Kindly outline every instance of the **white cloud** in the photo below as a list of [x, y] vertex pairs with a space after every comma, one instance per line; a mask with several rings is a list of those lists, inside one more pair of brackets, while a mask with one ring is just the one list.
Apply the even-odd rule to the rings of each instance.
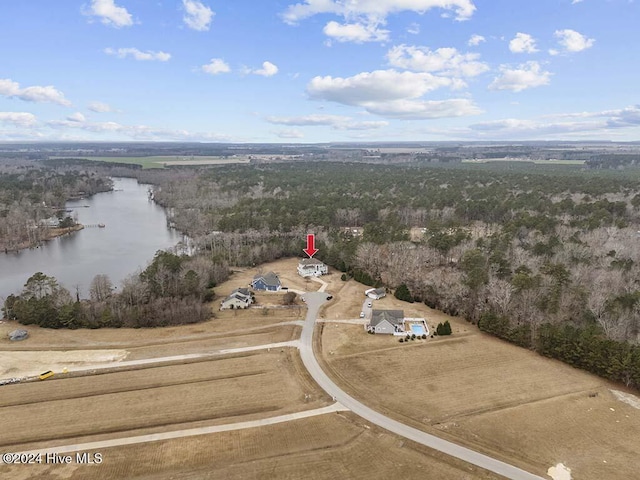
[[504, 65], [500, 66], [500, 76], [494, 78], [493, 82], [489, 85], [489, 89], [494, 90], [510, 90], [514, 92], [519, 92], [531, 88], [548, 85], [550, 82], [551, 73], [543, 70], [540, 64], [534, 60], [520, 65], [516, 68], [512, 69]]
[[584, 0], [572, 0], [572, 4], [575, 4], [580, 3]]
[[217, 58], [213, 58], [208, 64], [202, 66], [201, 68], [203, 72], [213, 75], [217, 75], [223, 73], [229, 73], [231, 70], [228, 64], [221, 59]]
[[420, 24], [416, 23], [412, 23], [407, 29], [407, 33], [414, 35], [416, 35], [420, 33], [421, 29]]
[[313, 115], [290, 117], [281, 117], [271, 116], [266, 118], [267, 122], [274, 124], [292, 126], [329, 126], [336, 130], [368, 130], [377, 129], [388, 125], [387, 121], [354, 121], [351, 117], [336, 115], [329, 115], [311, 114]]
[[198, 1], [194, 0], [183, 0], [183, 6], [185, 10], [185, 14], [183, 18], [184, 23], [191, 29], [198, 31], [205, 31], [209, 30], [213, 17], [215, 14], [209, 7]]
[[377, 41], [378, 42], [389, 40], [389, 31], [378, 29], [376, 25], [370, 24], [366, 25], [359, 23], [351, 23], [341, 24], [334, 21], [330, 21], [325, 26], [323, 31], [327, 36], [340, 42], [351, 42], [360, 43]]
[[131, 14], [123, 7], [116, 5], [114, 0], [92, 0], [90, 6], [82, 12], [86, 15], [98, 17], [103, 24], [117, 28], [133, 25], [133, 20]]
[[497, 121], [485, 122], [471, 125], [467, 128], [476, 134], [476, 138], [544, 138], [550, 136], [564, 136], [584, 132], [593, 132], [606, 128], [605, 122], [543, 122], [532, 120], [510, 119], [506, 119]]
[[74, 129], [102, 135], [107, 135], [111, 138], [126, 138], [143, 140], [166, 141], [229, 141], [234, 140], [228, 135], [209, 132], [193, 132], [186, 130], [178, 130], [154, 127], [143, 125], [125, 125], [115, 122], [97, 122], [65, 120], [47, 122], [47, 126], [53, 129], [59, 130]]
[[375, 102], [366, 107], [369, 112], [375, 114], [391, 118], [404, 119], [430, 119], [478, 115], [483, 111], [469, 99], [430, 100], [431, 101], [419, 100], [403, 99], [385, 102]]
[[324, 14], [331, 13], [342, 17], [346, 19], [363, 18], [369, 23], [383, 23], [388, 15], [405, 11], [411, 11], [422, 14], [432, 9], [437, 8], [454, 11], [457, 20], [467, 20], [472, 16], [476, 8], [471, 0], [364, 0], [354, 1], [332, 0], [304, 0], [303, 2], [289, 6], [282, 16], [286, 23], [295, 24], [301, 20], [311, 17], [317, 14]]
[[282, 130], [271, 132], [275, 134], [280, 138], [285, 139], [299, 139], [304, 138], [304, 134], [301, 132], [297, 130], [293, 129], [288, 129], [290, 130]]
[[277, 66], [269, 61], [265, 61], [262, 65], [262, 68], [253, 70], [249, 69], [245, 69], [245, 73], [248, 73], [268, 77], [273, 76], [277, 74], [279, 70]]
[[12, 98], [17, 98], [25, 101], [29, 101], [39, 103], [53, 103], [65, 106], [71, 106], [71, 103], [65, 98], [64, 94], [52, 86], [33, 86], [24, 88], [20, 88], [20, 84], [9, 79], [0, 79], [0, 95]]
[[121, 48], [117, 49], [107, 48], [103, 51], [107, 54], [115, 56], [119, 58], [125, 58], [130, 57], [140, 61], [158, 61], [165, 62], [171, 59], [171, 54], [160, 51], [155, 52], [153, 51], [142, 51], [136, 48]]
[[563, 52], [566, 53], [574, 53], [582, 51], [592, 47], [596, 40], [588, 38], [576, 31], [570, 29], [556, 30], [554, 34], [557, 39], [558, 37], [558, 42], [562, 48], [562, 52], [553, 49], [548, 52], [553, 55], [556, 55]]
[[477, 46], [481, 43], [486, 42], [486, 40], [484, 36], [476, 34], [475, 34], [470, 37], [470, 38], [467, 43], [470, 46]]
[[33, 114], [26, 112], [0, 112], [0, 123], [12, 125], [18, 127], [30, 127], [36, 125], [37, 119]]
[[[388, 15], [403, 12], [411, 12], [422, 14], [432, 9], [438, 8], [454, 12], [457, 20], [468, 20], [473, 14], [476, 8], [471, 0], [304, 0], [300, 3], [289, 5], [282, 15], [283, 20], [290, 25], [295, 25], [301, 20], [320, 14], [333, 14], [345, 20], [344, 25], [331, 20], [324, 28], [324, 33], [330, 37], [342, 42], [349, 41], [361, 42], [380, 41], [386, 41], [389, 37], [389, 31], [378, 28], [386, 23]], [[411, 27], [409, 33], [419, 33], [419, 28]]]
[[81, 112], [77, 112], [66, 117], [68, 121], [77, 122], [86, 122], [86, 118]]
[[100, 113], [104, 113], [113, 112], [115, 111], [111, 106], [106, 103], [101, 102], [97, 101], [93, 101], [95, 102], [91, 102], [88, 106], [88, 109], [94, 112]]
[[514, 53], [534, 53], [538, 51], [536, 47], [536, 41], [531, 35], [524, 33], [518, 32], [514, 38], [510, 41], [509, 46], [510, 51]]
[[418, 47], [414, 46], [400, 45], [390, 49], [387, 54], [387, 59], [392, 66], [422, 72], [437, 72], [443, 75], [461, 77], [471, 77], [476, 76], [489, 70], [489, 67], [484, 63], [478, 61], [479, 54], [474, 54], [468, 53], [464, 54], [460, 53], [454, 48], [442, 48], [432, 51], [426, 47]]
[[461, 85], [459, 80], [445, 77], [436, 76], [429, 73], [399, 72], [392, 70], [379, 70], [371, 72], [365, 72], [346, 78], [326, 76], [312, 78], [307, 87], [307, 92], [311, 99], [325, 100], [351, 106], [363, 107], [367, 112], [393, 118], [435, 118], [476, 114], [481, 111], [468, 99], [457, 99], [438, 101], [426, 101], [419, 99], [426, 94], [441, 87], [457, 88]]

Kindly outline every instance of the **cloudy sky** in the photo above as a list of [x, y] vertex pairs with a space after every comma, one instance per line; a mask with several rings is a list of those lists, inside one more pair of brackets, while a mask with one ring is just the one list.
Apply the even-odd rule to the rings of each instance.
[[640, 3], [628, 0], [345, 0], [24, 0], [0, 2], [0, 140], [148, 140], [260, 142], [307, 142], [381, 140], [484, 140], [583, 139], [640, 140]]

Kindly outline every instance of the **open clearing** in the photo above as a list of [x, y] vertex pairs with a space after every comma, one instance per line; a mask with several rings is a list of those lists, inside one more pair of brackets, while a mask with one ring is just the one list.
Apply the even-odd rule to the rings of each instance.
[[428, 478], [432, 480], [488, 480], [496, 477], [409, 442], [405, 442], [381, 430], [364, 426], [358, 417], [346, 412], [337, 413], [258, 428], [114, 448], [103, 451], [103, 464], [90, 466], [67, 465], [46, 466], [34, 465], [0, 466], [0, 473], [6, 472], [8, 478], [23, 480], [34, 478], [63, 478], [72, 480], [115, 479], [164, 479], [191, 480], [207, 478], [242, 479], [250, 478], [330, 480], [337, 479], [407, 478]]
[[[90, 435], [113, 434], [160, 427], [175, 430], [177, 425], [220, 424], [268, 417], [321, 407], [331, 403], [330, 399], [302, 374], [303, 370], [296, 349], [279, 350], [190, 363], [182, 365], [159, 366], [128, 371], [4, 386], [0, 406], [0, 422], [3, 427], [0, 442], [4, 450], [21, 451], [26, 444], [47, 442]], [[242, 392], [260, 392], [259, 395], [243, 395]]]
[[[453, 336], [400, 344], [394, 337], [367, 335], [359, 325], [331, 323], [322, 325], [322, 353], [331, 374], [346, 390], [372, 407], [407, 424], [461, 443], [516, 465], [527, 466], [535, 473], [543, 476], [549, 467], [561, 463], [571, 469], [575, 479], [628, 479], [636, 475], [640, 448], [637, 433], [640, 429], [640, 411], [614, 397], [610, 391], [611, 385], [600, 378], [481, 333], [473, 326], [460, 319], [446, 316], [423, 305], [400, 302], [391, 296], [374, 302], [374, 308], [404, 308], [406, 316], [425, 317], [430, 327], [448, 319], [453, 327]], [[357, 301], [346, 301], [344, 311], [351, 314], [361, 307], [365, 286], [344, 285], [337, 297], [338, 304], [327, 307], [327, 317], [339, 316], [343, 294], [361, 291]]]

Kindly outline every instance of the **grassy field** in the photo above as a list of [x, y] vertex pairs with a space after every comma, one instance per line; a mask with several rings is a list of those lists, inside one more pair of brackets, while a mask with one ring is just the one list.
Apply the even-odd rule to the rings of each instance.
[[[75, 437], [116, 433], [120, 436], [127, 436], [133, 430], [160, 428], [176, 429], [198, 427], [200, 423], [217, 424], [256, 419], [320, 407], [329, 404], [331, 399], [298, 373], [301, 369], [297, 351], [292, 348], [187, 364], [145, 368], [136, 370], [26, 384], [5, 385], [0, 403], [1, 445], [5, 450], [18, 451], [26, 449], [16, 446], [37, 442], [39, 446], [44, 442]], [[248, 395], [241, 392], [260, 392], [260, 395]]]
[[496, 477], [409, 442], [404, 442], [386, 432], [364, 426], [358, 418], [349, 413], [336, 413], [266, 427], [114, 448], [103, 451], [104, 462], [100, 465], [84, 466], [45, 466], [33, 465], [4, 467], [7, 479], [24, 480], [32, 478], [63, 478], [71, 480], [124, 479], [166, 480], [225, 479], [305, 479], [314, 480], [391, 478], [445, 480], [488, 480]]
[[[619, 401], [608, 390], [614, 386], [597, 377], [483, 334], [461, 319], [449, 317], [419, 304], [408, 304], [389, 297], [375, 303], [375, 307], [392, 308], [404, 307], [406, 316], [426, 317], [429, 325], [448, 319], [453, 326], [454, 336], [400, 344], [393, 337], [367, 335], [359, 325], [325, 324], [322, 328], [322, 352], [331, 373], [346, 390], [372, 407], [404, 422], [467, 445], [543, 475], [549, 467], [561, 462], [573, 470], [575, 479], [624, 479], [633, 477], [640, 454], [637, 432], [640, 428], [640, 410]], [[327, 309], [329, 317], [340, 312], [343, 299], [365, 288], [345, 285], [337, 296], [337, 303]], [[344, 301], [344, 310], [351, 314], [362, 304], [361, 292], [355, 301]]]
[[[134, 157], [112, 157], [90, 156], [75, 156], [72, 158], [79, 158], [92, 161], [111, 162], [140, 165], [145, 169], [152, 168], [164, 168], [169, 165], [217, 165], [232, 164], [249, 163], [249, 158], [245, 156], [232, 157], [202, 156], [156, 156]], [[70, 157], [50, 157], [51, 159], [64, 158]]]

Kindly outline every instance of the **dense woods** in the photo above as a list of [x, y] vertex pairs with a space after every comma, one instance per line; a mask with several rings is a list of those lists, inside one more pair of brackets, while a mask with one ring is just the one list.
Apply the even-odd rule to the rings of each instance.
[[[400, 296], [465, 318], [499, 337], [640, 388], [640, 355], [636, 346], [640, 338], [640, 197], [638, 172], [596, 171], [565, 167], [497, 166], [493, 165], [418, 167], [302, 163], [298, 164], [230, 167], [170, 174], [163, 172], [139, 172], [146, 180], [156, 184], [155, 198], [169, 208], [173, 222], [196, 239], [201, 249], [230, 264], [250, 265], [300, 253], [304, 234], [314, 231], [318, 236], [319, 258], [366, 284], [400, 289]], [[596, 365], [595, 358], [627, 365], [625, 372]], [[584, 362], [568, 359], [566, 351], [577, 347]]]
[[9, 299], [4, 309], [15, 318], [39, 318], [38, 309], [56, 308], [59, 314], [53, 326], [139, 326], [172, 324], [182, 317], [197, 321], [209, 314], [202, 310], [208, 287], [227, 277], [227, 265], [252, 266], [286, 256], [300, 256], [306, 232], [317, 233], [318, 258], [367, 285], [388, 287], [402, 300], [420, 302], [453, 315], [460, 315], [491, 334], [631, 386], [640, 387], [640, 172], [525, 165], [497, 165], [401, 166], [304, 162], [161, 171], [129, 170], [129, 174], [154, 185], [154, 199], [166, 207], [170, 222], [195, 240], [200, 254], [194, 259], [158, 255], [147, 270], [130, 278], [117, 295], [96, 278], [90, 301], [74, 302], [67, 292], [54, 294], [41, 305], [28, 288], [21, 296]]
[[[57, 171], [49, 169], [19, 167], [2, 164], [0, 168], [0, 250], [7, 251], [36, 246], [50, 237], [51, 225], [44, 221], [49, 218], [56, 217], [62, 221], [69, 215], [63, 210], [67, 199], [90, 195], [112, 189], [111, 181], [106, 177], [93, 172], [77, 171]], [[71, 226], [74, 222], [67, 221], [66, 225]]]

